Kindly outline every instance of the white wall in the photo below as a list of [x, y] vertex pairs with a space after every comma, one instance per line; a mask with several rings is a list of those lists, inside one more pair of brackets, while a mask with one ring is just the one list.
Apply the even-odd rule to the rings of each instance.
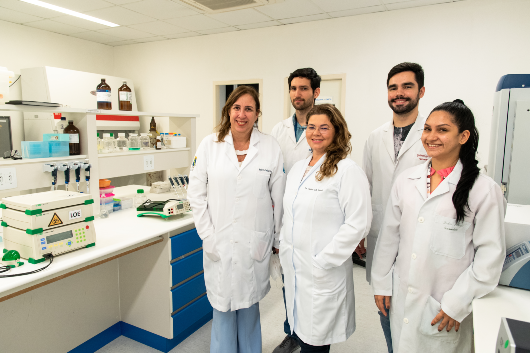
[[[49, 66], [75, 70], [106, 74], [112, 74], [114, 60], [113, 47], [29, 27], [8, 22], [0, 21], [0, 66], [6, 67], [18, 76], [22, 68]], [[14, 149], [20, 150], [20, 141], [24, 138], [23, 119], [22, 114], [1, 112], [0, 116], [10, 115], [12, 122], [12, 135], [14, 143]], [[20, 80], [10, 88], [10, 99], [21, 99], [21, 89]], [[1, 151], [2, 156], [4, 151]]]
[[439, 103], [460, 98], [474, 111], [481, 136], [479, 151], [482, 166], [487, 160], [493, 94], [500, 76], [510, 73], [529, 73], [530, 29], [527, 16], [530, 12], [530, 0], [470, 0], [459, 2], [283, 26], [125, 46], [115, 48], [115, 75], [129, 77], [135, 80], [139, 110], [201, 113], [197, 126], [198, 142], [213, 130], [213, 81], [263, 78], [263, 130], [269, 133], [275, 124], [284, 118], [284, 78], [297, 68], [311, 66], [321, 74], [347, 73], [346, 117], [353, 134], [353, 159], [361, 162], [363, 143], [370, 131], [392, 118], [386, 96], [386, 75], [392, 66], [403, 61], [413, 61], [422, 64], [426, 73], [426, 94], [420, 105], [421, 112], [426, 115]]

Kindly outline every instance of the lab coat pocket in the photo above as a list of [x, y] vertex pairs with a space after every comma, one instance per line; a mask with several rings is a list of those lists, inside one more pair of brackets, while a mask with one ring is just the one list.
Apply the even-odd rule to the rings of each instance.
[[442, 331], [438, 331], [438, 326], [440, 325], [440, 321], [433, 326], [431, 326], [431, 322], [440, 311], [442, 305], [431, 296], [429, 296], [426, 304], [423, 311], [420, 326], [420, 332], [424, 335], [431, 337], [438, 340], [445, 341], [449, 343], [454, 343], [458, 342], [460, 334], [460, 330], [456, 333], [454, 326], [449, 333], [448, 331], [447, 333], [446, 326]]
[[270, 176], [272, 174], [268, 173], [270, 172], [258, 171], [255, 178], [254, 183], [254, 193], [257, 198], [265, 198], [269, 191], [269, 187], [268, 187]]
[[212, 234], [203, 239], [203, 250], [207, 257], [212, 261], [216, 262], [220, 260], [220, 256], [218, 251], [216, 248], [216, 238], [215, 234]]
[[254, 231], [252, 235], [250, 247], [251, 256], [254, 260], [258, 261], [262, 261], [265, 257], [267, 253], [272, 251], [271, 236], [270, 231], [262, 232]]
[[456, 224], [456, 220], [452, 218], [436, 215], [435, 222], [430, 241], [430, 250], [436, 254], [445, 256], [456, 259], [460, 259], [464, 256], [466, 247], [465, 238], [466, 232], [470, 225], [470, 222], [463, 222], [460, 224]]

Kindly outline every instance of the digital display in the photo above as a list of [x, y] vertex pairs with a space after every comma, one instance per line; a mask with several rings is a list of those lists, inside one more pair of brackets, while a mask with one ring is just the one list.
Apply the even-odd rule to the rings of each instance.
[[177, 209], [183, 209], [184, 207], [184, 205], [182, 204], [178, 204], [177, 207]]
[[73, 238], [73, 234], [71, 230], [68, 231], [56, 234], [51, 235], [46, 238], [48, 244], [54, 243], [65, 239], [72, 238]]

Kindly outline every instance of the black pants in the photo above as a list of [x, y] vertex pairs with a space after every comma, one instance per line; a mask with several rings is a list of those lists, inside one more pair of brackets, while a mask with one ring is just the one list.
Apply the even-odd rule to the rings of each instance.
[[318, 346], [313, 346], [305, 343], [296, 335], [295, 331], [293, 336], [298, 340], [298, 341], [300, 345], [301, 349], [300, 353], [329, 353], [330, 351], [330, 345]]

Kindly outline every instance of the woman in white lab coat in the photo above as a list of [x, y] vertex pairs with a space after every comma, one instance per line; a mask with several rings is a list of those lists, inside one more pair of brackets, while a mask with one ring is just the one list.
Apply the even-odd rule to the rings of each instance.
[[298, 336], [302, 352], [329, 352], [331, 344], [344, 341], [355, 331], [355, 305], [351, 254], [359, 243], [368, 233], [372, 217], [369, 187], [365, 173], [357, 164], [347, 157], [351, 150], [350, 137], [346, 122], [339, 111], [332, 105], [325, 104], [316, 106], [308, 113], [306, 137], [312, 151], [312, 156], [295, 164], [288, 175], [284, 200], [284, 215], [280, 241], [280, 260], [283, 269], [288, 320], [292, 331]]
[[285, 179], [282, 155], [279, 145], [274, 138], [258, 131], [255, 127], [260, 111], [259, 94], [251, 87], [239, 86], [229, 97], [222, 111], [222, 119], [217, 132], [208, 136], [201, 142], [191, 168], [188, 195], [197, 231], [203, 241], [204, 273], [208, 299], [214, 308], [210, 352], [253, 353], [262, 351], [261, 331], [258, 302], [269, 292], [269, 261], [272, 249], [279, 247], [279, 236]]
[[479, 135], [471, 111], [461, 100], [440, 104], [432, 111], [425, 124], [422, 141], [430, 159], [423, 164], [404, 171], [397, 179], [392, 189], [375, 250], [372, 274], [372, 283], [376, 304], [383, 313], [385, 307], [390, 309], [390, 316], [393, 348], [394, 353], [432, 352], [455, 353], [470, 352], [472, 343], [472, 301], [485, 295], [494, 289], [498, 282], [505, 257], [504, 228], [505, 202], [499, 186], [490, 178], [478, 172], [476, 156]]

